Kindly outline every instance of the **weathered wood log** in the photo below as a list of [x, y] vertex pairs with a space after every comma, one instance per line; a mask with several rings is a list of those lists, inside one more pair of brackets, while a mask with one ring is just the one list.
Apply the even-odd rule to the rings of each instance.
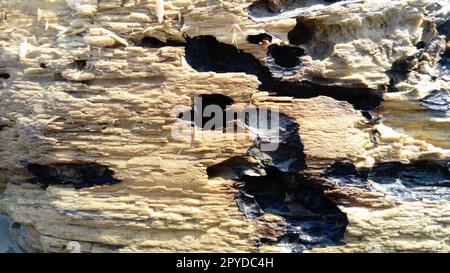
[[[82, 252], [234, 251], [281, 252], [450, 251], [449, 91], [448, 62], [448, 18], [444, 1], [402, 0], [285, 1], [263, 0], [208, 1], [200, 0], [52, 0], [12, 1], [0, 0], [0, 193], [0, 210], [14, 221], [13, 234], [26, 251], [65, 252], [73, 241], [80, 244]], [[201, 115], [208, 107], [219, 106], [214, 120], [227, 123], [208, 131], [208, 119]], [[224, 118], [216, 116], [231, 112], [237, 115]], [[251, 121], [263, 117], [257, 125]]]

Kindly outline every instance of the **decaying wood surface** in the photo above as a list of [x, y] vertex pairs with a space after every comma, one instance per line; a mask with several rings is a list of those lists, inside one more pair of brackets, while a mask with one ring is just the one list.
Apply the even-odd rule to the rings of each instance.
[[[0, 210], [15, 220], [14, 231], [26, 251], [64, 252], [71, 241], [80, 242], [82, 252], [235, 251], [263, 252], [320, 251], [358, 252], [365, 251], [450, 251], [449, 131], [449, 79], [445, 67], [449, 39], [437, 31], [446, 19], [445, 1], [402, 0], [352, 1], [276, 1], [225, 0], [219, 1], [189, 0], [164, 1], [142, 0], [0, 0], [0, 193]], [[254, 148], [258, 133], [243, 125], [236, 138], [225, 137], [223, 130], [204, 130], [179, 117], [179, 113], [191, 110], [195, 96], [220, 95], [233, 101], [232, 108], [241, 111], [248, 106], [275, 109], [295, 128], [296, 147], [287, 139], [287, 151], [266, 155]], [[344, 227], [336, 237], [306, 231], [307, 227], [296, 222], [299, 214], [317, 219], [336, 219]], [[382, 182], [397, 171], [402, 172], [395, 185], [402, 184], [401, 178], [416, 177], [431, 184], [399, 190]], [[174, 138], [172, 129], [175, 123], [186, 124], [182, 132], [197, 136], [194, 141]], [[98, 179], [100, 185], [91, 186], [86, 177]], [[261, 206], [262, 212], [252, 215], [255, 204]], [[281, 214], [271, 202], [288, 209]], [[293, 227], [298, 227], [300, 235], [291, 235]], [[362, 186], [347, 181], [362, 180]]]

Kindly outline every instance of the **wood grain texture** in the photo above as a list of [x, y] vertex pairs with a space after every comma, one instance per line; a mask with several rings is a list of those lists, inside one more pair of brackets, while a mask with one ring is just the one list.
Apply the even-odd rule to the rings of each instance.
[[[372, 168], [376, 163], [391, 162], [407, 163], [422, 160], [441, 162], [449, 160], [448, 113], [438, 119], [419, 102], [433, 90], [449, 89], [448, 80], [427, 70], [437, 66], [438, 56], [421, 57], [407, 79], [396, 84], [397, 93], [386, 93], [391, 81], [388, 72], [397, 60], [418, 53], [417, 42], [429, 43], [439, 34], [425, 23], [432, 20], [425, 9], [432, 1], [406, 0], [351, 1], [317, 9], [305, 9], [294, 16], [259, 20], [251, 16], [248, 7], [254, 2], [249, 0], [221, 1], [187, 0], [164, 1], [163, 12], [154, 0], [50, 0], [14, 1], [0, 0], [0, 72], [9, 74], [0, 87], [0, 191], [0, 210], [22, 226], [21, 234], [28, 238], [24, 246], [30, 251], [64, 252], [69, 241], [79, 241], [83, 252], [221, 252], [289, 252], [291, 247], [280, 244], [258, 244], [260, 238], [280, 236], [280, 217], [269, 212], [257, 220], [247, 218], [236, 203], [236, 181], [230, 171], [217, 177], [208, 177], [207, 168], [237, 157], [249, 164], [257, 164], [246, 154], [256, 136], [245, 128], [234, 139], [219, 131], [203, 131], [196, 127], [186, 126], [183, 132], [196, 137], [194, 141], [173, 139], [172, 126], [180, 121], [174, 108], [189, 110], [196, 95], [219, 94], [232, 98], [236, 110], [250, 105], [275, 109], [297, 123], [307, 167], [304, 171], [347, 216], [348, 222], [342, 245], [314, 248], [310, 251], [362, 252], [367, 251], [450, 251], [450, 199], [405, 201], [394, 195], [337, 183], [323, 177], [322, 173], [335, 162], [348, 162], [359, 168]], [[213, 36], [218, 42], [235, 47], [239, 52], [251, 54], [263, 70], [270, 66], [269, 46], [291, 46], [287, 35], [299, 23], [312, 27], [311, 38], [301, 46], [307, 54], [299, 57], [301, 64], [292, 74], [282, 76], [280, 86], [308, 81], [321, 96], [303, 97], [302, 88], [294, 89], [299, 95], [285, 95], [277, 90], [261, 90], [261, 74], [241, 71], [199, 71], [189, 64], [185, 48], [194, 37]], [[25, 168], [30, 162], [48, 166], [95, 163], [107, 166], [122, 183], [78, 189], [65, 185], [51, 185], [46, 188], [28, 182], [35, 177]], [[371, 116], [383, 115], [380, 122], [371, 122], [349, 102], [338, 100], [327, 95], [339, 86], [350, 92], [373, 93], [383, 98], [379, 107], [370, 110]], [[248, 43], [248, 35], [271, 34], [272, 42]], [[158, 39], [164, 46], [149, 43], [144, 37]]]

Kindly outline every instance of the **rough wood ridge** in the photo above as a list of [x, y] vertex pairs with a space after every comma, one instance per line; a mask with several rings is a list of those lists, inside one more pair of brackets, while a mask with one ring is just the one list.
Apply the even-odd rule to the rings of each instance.
[[[25, 251], [65, 252], [70, 241], [80, 242], [82, 252], [173, 252], [177, 251], [280, 252], [450, 251], [450, 177], [449, 162], [450, 134], [449, 47], [448, 1], [398, 0], [354, 1], [296, 0], [172, 0], [0, 0], [0, 211], [13, 219], [12, 232]], [[265, 152], [260, 149], [262, 131], [238, 120], [229, 120], [240, 130], [230, 138], [223, 130], [202, 130], [202, 125], [182, 118], [182, 113], [195, 113], [194, 100], [201, 97], [206, 104], [233, 104], [227, 108], [240, 112], [250, 106], [279, 113], [282, 139], [277, 151]], [[174, 124], [182, 124], [180, 133], [195, 140], [173, 137]]]

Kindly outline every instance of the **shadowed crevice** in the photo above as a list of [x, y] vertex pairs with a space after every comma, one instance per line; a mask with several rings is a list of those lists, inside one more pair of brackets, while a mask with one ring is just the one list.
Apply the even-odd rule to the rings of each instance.
[[376, 164], [371, 168], [356, 169], [352, 163], [337, 162], [325, 171], [324, 176], [344, 187], [349, 186], [364, 188], [372, 191], [376, 191], [396, 196], [405, 201], [412, 201], [425, 199], [430, 200], [450, 200], [450, 167], [449, 162], [416, 161], [408, 164], [397, 162], [389, 162]]
[[10, 78], [10, 74], [5, 72], [0, 72], [0, 79], [5, 80]]
[[87, 65], [87, 61], [85, 60], [75, 60], [73, 64], [73, 66], [76, 70], [81, 71], [86, 69]]
[[306, 55], [305, 51], [301, 48], [297, 47], [288, 46], [270, 45], [267, 53], [268, 57], [267, 62], [267, 66], [271, 73], [271, 77], [276, 78], [280, 78], [288, 76], [292, 76], [296, 74], [301, 67], [301, 62], [299, 57]]
[[191, 38], [187, 37], [187, 44], [185, 50], [186, 60], [192, 68], [199, 72], [213, 72], [220, 73], [241, 72], [257, 76], [260, 81], [264, 78], [270, 77], [270, 73], [267, 68], [263, 67], [259, 61], [253, 55], [238, 49], [234, 46], [219, 42], [214, 36], [199, 36]]
[[[210, 178], [217, 177], [236, 180], [234, 186], [238, 191], [235, 196], [235, 202], [246, 218], [250, 219], [254, 222], [258, 238], [256, 244], [270, 244], [289, 248], [293, 252], [302, 252], [311, 248], [335, 245], [340, 245], [348, 223], [346, 215], [328, 198], [324, 194], [324, 188], [301, 172], [306, 169], [304, 147], [298, 134], [299, 126], [293, 119], [280, 113], [269, 112], [267, 120], [261, 119], [256, 126], [245, 120], [245, 124], [256, 136], [254, 143], [248, 150], [245, 156], [231, 158], [221, 163], [207, 168], [207, 173]], [[276, 128], [270, 127], [267, 123], [278, 115], [279, 123]], [[263, 146], [271, 142], [272, 146]]]
[[[263, 173], [266, 168], [274, 168], [281, 172], [296, 174], [306, 169], [304, 147], [299, 134], [300, 125], [290, 117], [282, 113], [276, 112], [268, 109], [266, 113], [258, 113], [258, 124], [249, 124], [247, 118], [244, 122], [247, 128], [256, 134], [256, 138], [247, 151], [247, 155], [253, 157], [259, 164], [259, 173]], [[275, 128], [271, 127], [272, 119], [276, 119], [277, 123]]]
[[287, 36], [290, 44], [297, 45], [305, 44], [312, 40], [312, 36], [313, 38], [314, 27], [313, 22], [308, 23], [303, 21], [298, 18], [297, 17], [297, 22], [294, 28], [290, 31], [289, 31]]
[[439, 24], [438, 25], [436, 28], [439, 34], [441, 35], [445, 35], [445, 36], [447, 40], [450, 39], [450, 19], [448, 19], [443, 22]]
[[26, 170], [31, 174], [35, 176], [34, 182], [44, 186], [45, 187], [51, 185], [71, 185], [77, 189], [96, 186], [99, 185], [112, 185], [121, 182], [121, 181], [113, 177], [114, 171], [102, 165], [96, 163], [76, 164], [63, 164], [47, 166], [35, 163], [31, 163], [26, 166]]
[[[191, 110], [178, 115], [178, 118], [187, 121], [191, 121], [198, 128], [206, 129], [205, 127], [210, 121], [214, 121], [214, 119], [218, 119], [219, 122], [215, 122], [211, 128], [206, 128], [210, 130], [221, 130], [225, 129], [228, 122], [234, 119], [233, 116], [229, 121], [227, 118], [226, 110], [234, 103], [233, 99], [227, 96], [219, 94], [203, 94], [193, 98], [193, 102]], [[220, 113], [221, 117], [215, 115]], [[212, 112], [209, 115], [209, 110]]]
[[268, 67], [264, 66], [253, 55], [238, 49], [234, 46], [218, 42], [216, 38], [212, 36], [199, 36], [192, 38], [186, 38], [187, 42], [185, 53], [188, 64], [194, 69], [199, 72], [213, 72], [220, 73], [241, 72], [256, 76], [261, 83], [259, 87], [259, 91], [267, 91], [279, 96], [290, 96], [296, 98], [310, 98], [320, 96], [326, 96], [331, 97], [337, 100], [346, 101], [352, 104], [356, 109], [363, 110], [371, 110], [380, 105], [382, 98], [379, 90], [373, 90], [365, 88], [354, 88], [326, 85], [321, 85], [305, 81], [288, 81], [281, 78], [285, 75], [293, 75], [301, 64], [298, 57], [304, 55], [304, 50], [298, 47], [282, 46], [271, 46], [268, 51]]
[[286, 46], [271, 45], [269, 48], [267, 55], [274, 59], [274, 63], [281, 67], [288, 68], [292, 68], [297, 66], [300, 65], [300, 61], [298, 57], [306, 55], [304, 50], [300, 48], [296, 47]]
[[273, 81], [262, 83], [260, 89], [262, 90], [274, 92], [279, 96], [288, 96], [296, 98], [303, 98], [305, 99], [320, 96], [326, 96], [341, 101], [345, 101], [353, 105], [354, 109], [367, 111], [374, 109], [380, 105], [382, 101], [381, 95], [379, 90], [376, 90], [364, 88], [355, 88], [327, 85], [321, 85], [305, 81], [296, 82], [292, 81], [273, 80]]
[[290, 248], [292, 252], [302, 252], [308, 249], [336, 245], [341, 245], [348, 221], [346, 215], [329, 199], [325, 196], [322, 188], [302, 175], [298, 175], [283, 173], [275, 169], [267, 169], [267, 175], [262, 177], [245, 176], [235, 185], [239, 191], [235, 198], [237, 205], [247, 218], [256, 220], [260, 226], [270, 225], [264, 219], [264, 215], [278, 215], [277, 227], [272, 231], [265, 229], [260, 231], [260, 243], [274, 244], [280, 246]]
[[256, 44], [262, 44], [266, 42], [264, 41], [270, 42], [268, 43], [272, 42], [273, 38], [272, 36], [266, 33], [262, 33], [254, 35], [249, 35], [247, 36], [247, 40], [249, 43]]
[[166, 46], [177, 47], [181, 47], [186, 45], [186, 43], [167, 39], [165, 42], [153, 37], [145, 37], [140, 40], [135, 42], [135, 45], [138, 46], [150, 48], [160, 48]]

